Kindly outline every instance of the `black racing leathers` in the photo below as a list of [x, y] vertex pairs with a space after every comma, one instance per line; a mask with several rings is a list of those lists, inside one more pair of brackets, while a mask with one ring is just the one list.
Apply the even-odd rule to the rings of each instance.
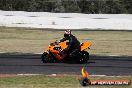
[[59, 41], [62, 42], [68, 40], [69, 40], [69, 43], [67, 48], [63, 50], [64, 52], [69, 53], [70, 53], [74, 50], [78, 48], [79, 50], [80, 44], [80, 43], [77, 39], [76, 37], [71, 34], [69, 37], [65, 37]]

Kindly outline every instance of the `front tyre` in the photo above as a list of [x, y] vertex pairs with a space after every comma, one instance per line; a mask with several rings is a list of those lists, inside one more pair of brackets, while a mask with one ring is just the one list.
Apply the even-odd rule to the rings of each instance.
[[49, 58], [49, 54], [45, 52], [41, 55], [41, 60], [43, 63], [47, 63]]
[[41, 61], [44, 63], [56, 63], [57, 62], [56, 58], [51, 54], [53, 53], [49, 53], [45, 52], [41, 55]]

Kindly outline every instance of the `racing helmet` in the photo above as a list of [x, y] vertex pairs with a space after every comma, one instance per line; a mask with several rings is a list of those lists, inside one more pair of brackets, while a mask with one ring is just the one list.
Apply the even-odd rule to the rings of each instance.
[[71, 33], [71, 30], [66, 30], [64, 34], [64, 37], [70, 37]]

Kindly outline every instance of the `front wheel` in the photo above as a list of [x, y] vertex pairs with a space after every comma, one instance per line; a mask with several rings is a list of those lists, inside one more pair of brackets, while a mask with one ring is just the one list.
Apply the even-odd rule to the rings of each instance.
[[81, 56], [79, 60], [79, 63], [87, 63], [89, 59], [89, 53], [85, 51], [80, 52], [81, 54]]
[[53, 63], [57, 62], [56, 58], [50, 53], [44, 52], [41, 56], [41, 61], [44, 63]]
[[49, 60], [49, 54], [45, 52], [41, 55], [41, 60], [43, 63], [47, 63]]

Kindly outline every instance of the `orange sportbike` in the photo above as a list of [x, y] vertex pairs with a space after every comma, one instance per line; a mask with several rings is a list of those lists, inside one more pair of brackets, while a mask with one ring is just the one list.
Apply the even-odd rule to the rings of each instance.
[[91, 44], [92, 43], [88, 41], [86, 42], [82, 42], [84, 43], [80, 44], [79, 48], [78, 48], [74, 50], [70, 53], [66, 54], [62, 52], [62, 50], [68, 47], [68, 42], [66, 41], [58, 43], [55, 43], [57, 42], [52, 43], [49, 45], [47, 50], [42, 54], [41, 59], [43, 63], [52, 63], [61, 62], [76, 63], [87, 63], [89, 59], [89, 54], [86, 50], [85, 52], [86, 49], [90, 49]]

